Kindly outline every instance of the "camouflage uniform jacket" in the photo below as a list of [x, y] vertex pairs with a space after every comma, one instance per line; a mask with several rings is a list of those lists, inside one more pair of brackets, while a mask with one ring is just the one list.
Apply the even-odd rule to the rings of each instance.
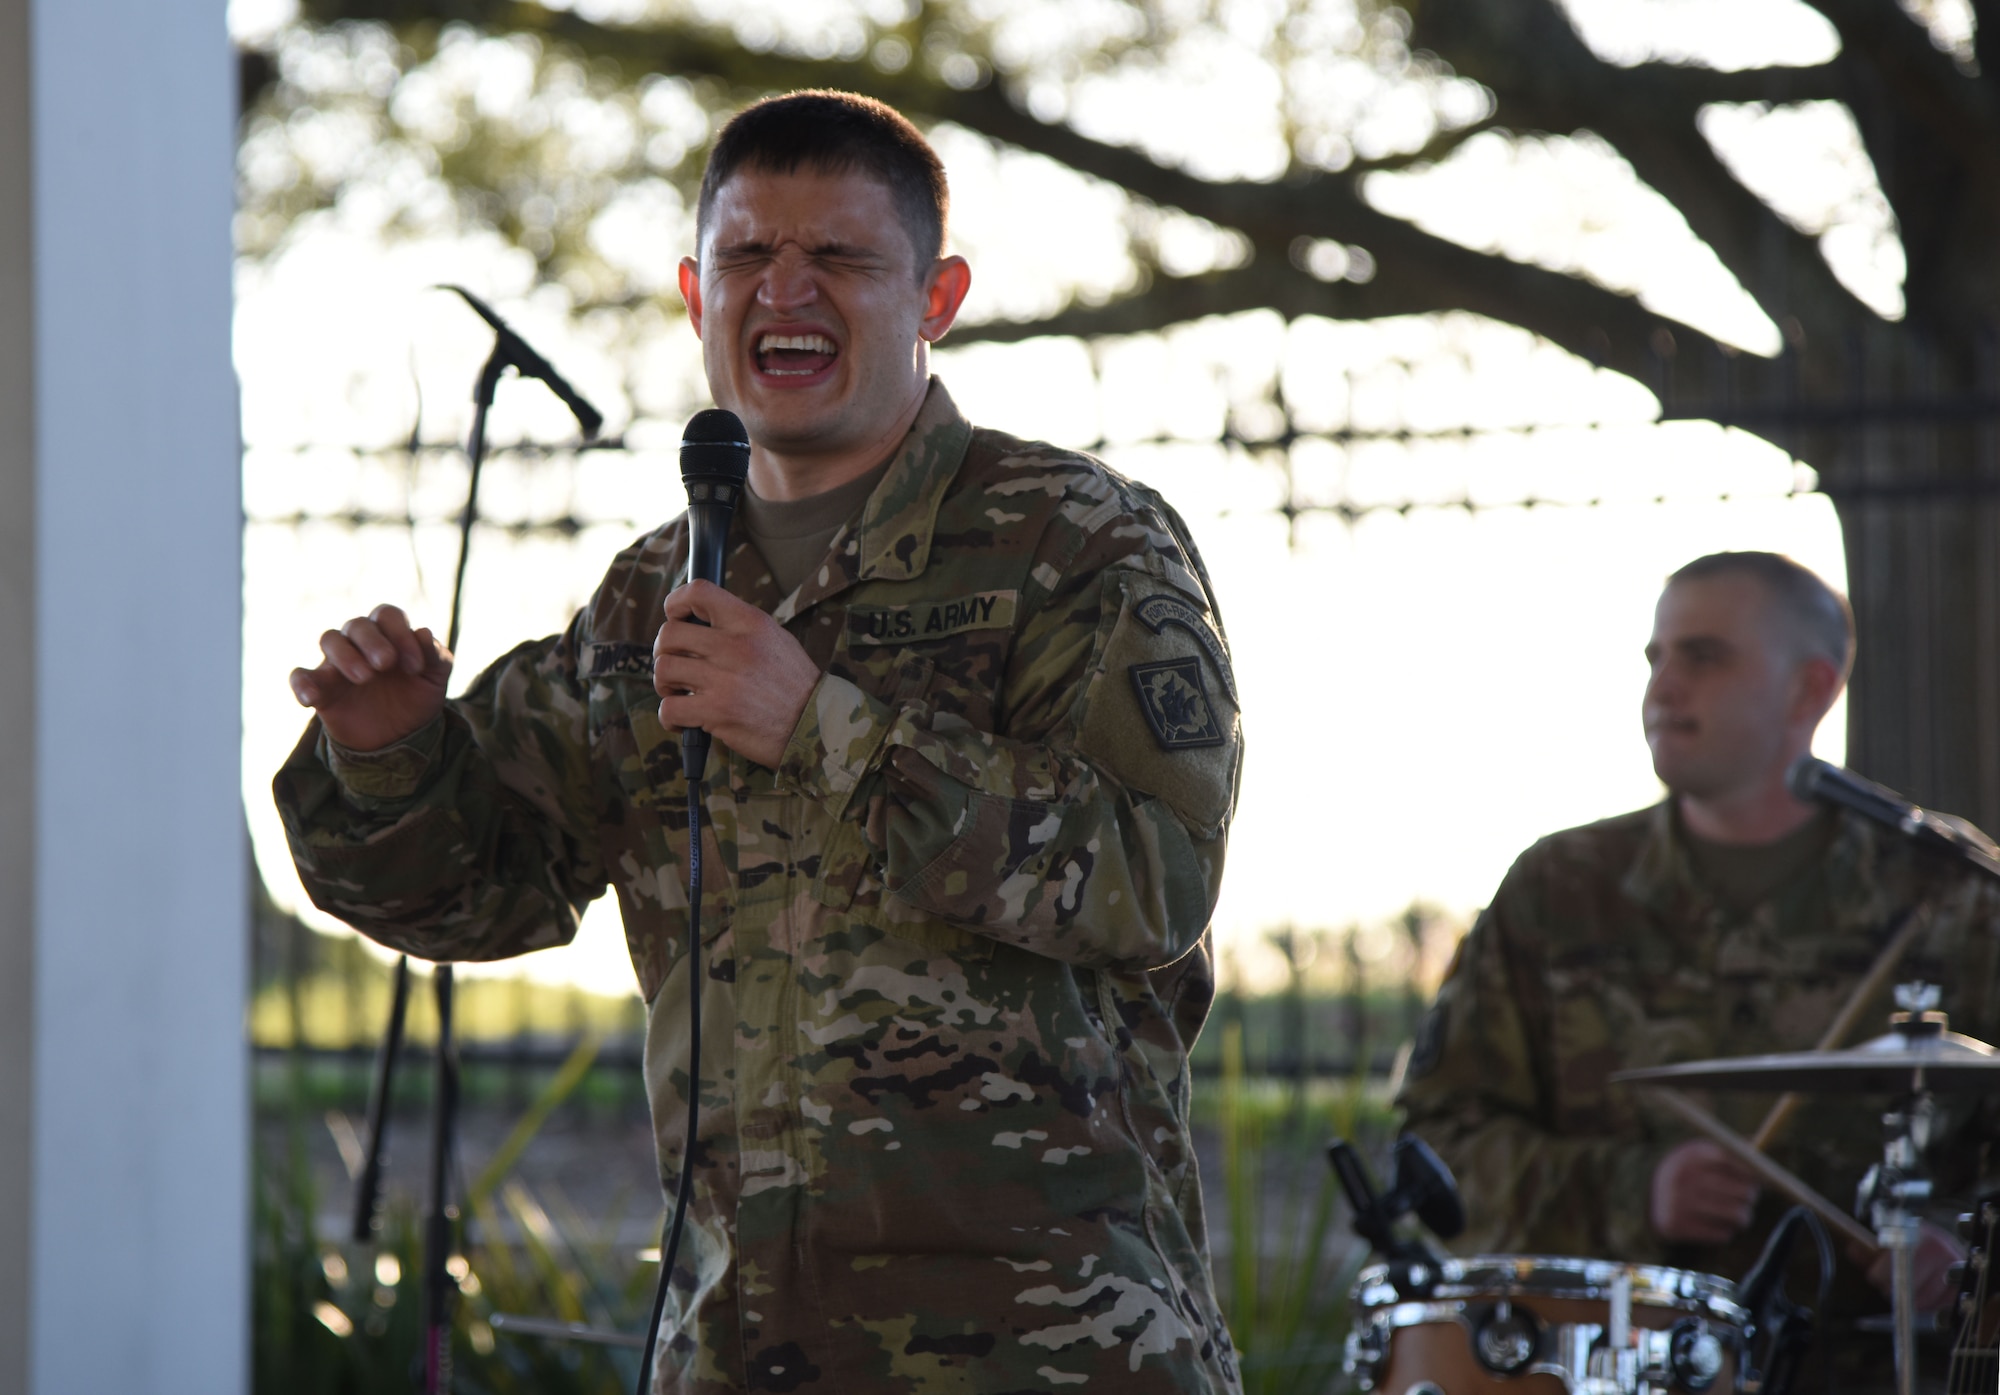
[[[1187, 1051], [1213, 997], [1207, 923], [1217, 893], [1240, 753], [1234, 682], [1208, 582], [1181, 522], [1157, 496], [1088, 457], [970, 427], [937, 382], [897, 458], [815, 575], [784, 597], [738, 529], [724, 584], [786, 625], [823, 671], [775, 772], [717, 745], [708, 765], [703, 865], [704, 1017], [695, 1200], [663, 1327], [659, 1390], [1014, 1391], [1076, 1384], [1093, 1390], [1223, 1392], [1236, 1388], [1233, 1353], [1212, 1293], [1188, 1113]], [[434, 959], [494, 959], [568, 941], [587, 902], [613, 884], [649, 1015], [646, 1069], [663, 1184], [672, 1187], [687, 1150], [686, 794], [675, 734], [659, 726], [650, 659], [664, 598], [685, 574], [685, 520], [675, 520], [625, 551], [566, 632], [505, 655], [429, 731], [366, 757], [331, 750], [313, 727], [275, 781], [295, 860], [315, 902], [383, 943]]]
[[[1667, 1246], [1649, 1226], [1650, 1178], [1663, 1155], [1691, 1134], [1672, 1114], [1607, 1077], [1622, 1069], [1694, 1059], [1812, 1049], [1912, 906], [1924, 900], [1932, 917], [1895, 976], [1942, 983], [1953, 1028], [1991, 1041], [2000, 1027], [2000, 887], [1853, 815], [1839, 814], [1822, 861], [1744, 916], [1723, 912], [1694, 878], [1670, 803], [1544, 838], [1519, 859], [1461, 947], [1419, 1035], [1401, 1097], [1409, 1128], [1437, 1148], [1459, 1178], [1471, 1221], [1459, 1251], [1577, 1255], [1674, 1265], [1735, 1278], [1747, 1270], [1787, 1201], [1766, 1190], [1753, 1225], [1727, 1247]], [[1812, 1095], [1769, 1151], [1837, 1204], [1851, 1205], [1863, 1172], [1881, 1158], [1880, 1099]], [[1968, 1188], [1995, 1133], [1991, 1112], [1970, 1116], [1961, 1104], [1931, 1161], [1943, 1191]], [[1732, 1091], [1695, 1094], [1740, 1133], [1754, 1134], [1775, 1097]], [[1834, 1312], [1885, 1306], [1844, 1259]], [[1850, 1044], [1884, 1032], [1894, 1003], [1887, 987], [1866, 1010]]]

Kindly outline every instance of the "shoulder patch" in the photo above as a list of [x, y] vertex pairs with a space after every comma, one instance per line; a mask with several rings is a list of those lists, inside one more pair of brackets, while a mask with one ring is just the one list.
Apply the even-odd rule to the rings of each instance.
[[1190, 633], [1207, 653], [1232, 701], [1240, 703], [1226, 649], [1203, 613], [1178, 596], [1163, 593], [1149, 596], [1134, 607], [1133, 614], [1158, 636], [1170, 624]]
[[1138, 696], [1140, 709], [1161, 749], [1170, 751], [1221, 745], [1227, 738], [1216, 718], [1204, 686], [1199, 658], [1188, 657], [1128, 665], [1127, 670]]
[[1242, 738], [1234, 685], [1224, 679], [1226, 653], [1212, 627], [1170, 583], [1139, 571], [1107, 572], [1102, 579], [1104, 601], [1093, 674], [1077, 712], [1077, 750], [1131, 790], [1162, 800], [1197, 837], [1214, 838], [1225, 828], [1234, 801]]
[[1447, 1003], [1441, 997], [1426, 1012], [1417, 1030], [1407, 1068], [1408, 1079], [1419, 1079], [1432, 1073], [1441, 1061], [1448, 1032], [1449, 1012]]
[[585, 678], [594, 679], [615, 676], [651, 676], [653, 669], [653, 653], [650, 646], [621, 642], [593, 642], [587, 646], [582, 668]]

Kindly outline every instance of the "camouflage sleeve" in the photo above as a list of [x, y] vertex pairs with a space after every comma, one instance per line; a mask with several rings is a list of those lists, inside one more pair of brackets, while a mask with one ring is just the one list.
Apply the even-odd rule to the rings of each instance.
[[[859, 802], [888, 887], [905, 903], [967, 929], [1073, 965], [1147, 968], [1171, 963], [1198, 942], [1209, 921], [1220, 879], [1240, 754], [1240, 726], [1224, 640], [1179, 541], [1157, 511], [1103, 517], [1059, 568], [1045, 561], [1034, 570], [1047, 589], [1020, 628], [1003, 682], [999, 734], [978, 730], [953, 714], [945, 673], [912, 700], [887, 703], [840, 676], [827, 674], [811, 696], [779, 768], [780, 781], [840, 812]], [[1161, 685], [1164, 726], [1146, 715], [1140, 678], [1150, 674]]]
[[1550, 1054], [1534, 1028], [1549, 1021], [1534, 981], [1540, 969], [1524, 963], [1507, 919], [1510, 888], [1503, 885], [1494, 907], [1483, 913], [1463, 943], [1418, 1033], [1398, 1105], [1405, 1111], [1406, 1127], [1432, 1145], [1453, 1171], [1465, 1201], [1469, 1226], [1452, 1247], [1463, 1253], [1533, 1253], [1611, 1257], [1638, 1263], [1658, 1259], [1663, 1251], [1649, 1220], [1650, 1179], [1666, 1148], [1643, 1140], [1556, 1132], [1546, 1083]]
[[500, 959], [570, 941], [585, 907], [606, 885], [591, 802], [585, 699], [575, 668], [581, 614], [565, 634], [520, 646], [492, 666], [428, 728], [380, 752], [354, 753], [335, 747], [316, 719], [274, 780], [274, 793], [303, 886], [315, 904], [386, 946], [438, 961]]

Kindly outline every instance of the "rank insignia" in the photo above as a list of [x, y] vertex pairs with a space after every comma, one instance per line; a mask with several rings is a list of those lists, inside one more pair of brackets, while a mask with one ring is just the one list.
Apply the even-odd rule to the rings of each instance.
[[1218, 721], [1204, 686], [1199, 657], [1187, 657], [1155, 662], [1132, 664], [1128, 668], [1142, 712], [1161, 749], [1171, 751], [1222, 745], [1227, 737]]

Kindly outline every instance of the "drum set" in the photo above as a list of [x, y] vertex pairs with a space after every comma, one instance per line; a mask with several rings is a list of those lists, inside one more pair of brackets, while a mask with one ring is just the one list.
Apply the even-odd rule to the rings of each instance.
[[[2000, 1051], [1948, 1029], [1935, 985], [1899, 985], [1889, 1032], [1855, 1047], [1692, 1062], [1620, 1073], [1612, 1078], [1649, 1091], [1670, 1110], [1726, 1149], [1797, 1205], [1755, 1268], [1738, 1283], [1684, 1270], [1593, 1259], [1508, 1255], [1445, 1258], [1395, 1224], [1407, 1214], [1447, 1241], [1463, 1228], [1464, 1215], [1448, 1172], [1428, 1147], [1410, 1136], [1397, 1141], [1391, 1188], [1379, 1195], [1351, 1147], [1336, 1141], [1329, 1158], [1355, 1212], [1354, 1227], [1382, 1259], [1361, 1273], [1354, 1291], [1346, 1367], [1361, 1389], [1389, 1395], [1666, 1395], [1670, 1392], [1783, 1395], [1812, 1336], [1812, 1314], [1784, 1297], [1783, 1273], [1792, 1237], [1807, 1230], [1820, 1236], [1824, 1264], [1831, 1265], [1828, 1229], [1861, 1254], [1890, 1253], [1895, 1373], [1899, 1395], [1915, 1395], [1917, 1360], [1912, 1256], [1931, 1189], [1923, 1159], [1937, 1125], [1936, 1095], [2000, 1093]], [[1862, 1181], [1856, 1207], [1864, 1226], [1682, 1092], [1684, 1088], [1771, 1091], [1889, 1097], [1883, 1158]], [[1990, 1345], [2000, 1299], [1989, 1305], [1983, 1252], [1966, 1267], [1950, 1384], [1952, 1392], [2000, 1389]], [[1989, 1230], [1994, 1207], [1981, 1208]]]

